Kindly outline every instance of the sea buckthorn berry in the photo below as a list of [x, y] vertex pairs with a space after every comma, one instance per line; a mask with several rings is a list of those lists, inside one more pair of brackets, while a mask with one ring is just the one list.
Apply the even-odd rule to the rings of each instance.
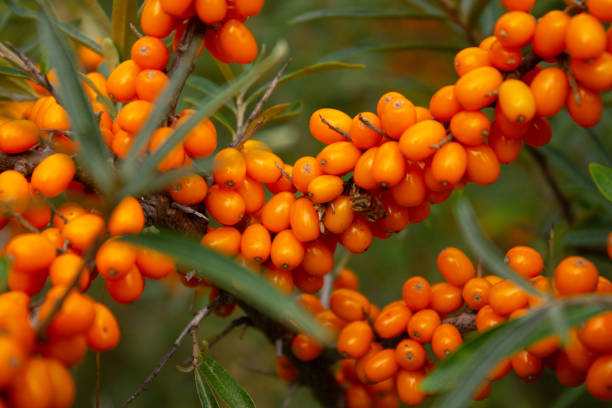
[[243, 149], [247, 171], [247, 175], [256, 181], [267, 184], [276, 182], [281, 178], [282, 174], [279, 166], [283, 166], [283, 161], [275, 154], [270, 151], [257, 149], [251, 150], [247, 150]]
[[414, 314], [408, 323], [407, 327], [407, 331], [411, 339], [423, 344], [431, 341], [435, 329], [440, 325], [440, 318], [437, 312], [431, 309], [425, 309], [419, 311]]
[[499, 87], [498, 102], [503, 112], [511, 121], [520, 123], [524, 122], [528, 122], [534, 117], [536, 110], [535, 100], [530, 88], [522, 81], [514, 79], [506, 79]]
[[496, 137], [492, 134], [496, 131], [507, 139], [514, 139], [521, 140], [531, 124], [527, 121], [521, 122], [517, 122], [507, 117], [501, 108], [501, 104], [497, 104], [495, 111], [495, 119], [492, 124], [492, 131], [488, 138], [490, 139]]
[[354, 214], [350, 197], [346, 195], [341, 195], [328, 204], [323, 221], [323, 223], [326, 229], [335, 234], [340, 234], [350, 226], [354, 218]]
[[47, 278], [46, 274], [42, 273], [35, 273], [23, 272], [16, 269], [10, 269], [7, 278], [7, 286], [12, 291], [19, 291], [31, 296], [38, 294], [45, 285]]
[[509, 10], [516, 11], [522, 11], [526, 12], [528, 11], [535, 5], [536, 1], [534, 0], [502, 0], [502, 2]]
[[292, 183], [292, 178], [293, 166], [286, 163], [282, 165], [283, 170], [282, 175], [276, 182], [266, 184], [267, 189], [272, 193], [275, 194], [279, 192], [285, 191], [294, 193], [296, 190]]
[[475, 276], [475, 270], [469, 258], [459, 249], [452, 247], [448, 247], [439, 253], [437, 260], [437, 265], [439, 270], [445, 279], [451, 284], [455, 286], [460, 287]]
[[339, 129], [347, 135], [351, 128], [352, 120], [347, 114], [339, 110], [330, 108], [324, 108], [316, 111], [311, 115], [309, 125], [310, 131], [313, 137], [323, 143], [328, 144], [336, 142], [345, 141], [346, 139], [341, 133], [329, 127], [329, 125]]
[[308, 184], [315, 178], [323, 174], [319, 161], [315, 158], [311, 156], [303, 156], [294, 163], [292, 174], [292, 181], [297, 190], [303, 193], [307, 193]]
[[478, 110], [489, 105], [497, 99], [498, 89], [503, 81], [501, 73], [495, 68], [486, 66], [474, 69], [463, 76], [458, 80], [455, 86], [455, 95], [458, 101], [463, 108], [469, 110]]
[[32, 175], [31, 183], [33, 188], [41, 193], [44, 197], [51, 198], [57, 196], [66, 189], [73, 178], [76, 171], [76, 166], [70, 157], [62, 153], [56, 153], [46, 158], [36, 166]]
[[505, 317], [496, 313], [490, 305], [486, 305], [481, 308], [477, 314], [476, 321], [477, 330], [482, 333], [483, 332], [504, 322], [506, 319]]
[[313, 202], [318, 204], [332, 201], [341, 195], [344, 189], [344, 182], [340, 177], [332, 175], [322, 175], [313, 179], [308, 185], [308, 195], [312, 200]]
[[381, 129], [381, 122], [379, 118], [376, 114], [369, 112], [362, 112], [355, 116], [352, 120], [349, 132], [353, 144], [360, 149], [365, 150], [378, 145], [382, 137], [381, 133], [376, 130], [372, 129], [372, 127], [379, 129]]
[[211, 230], [206, 233], [201, 240], [201, 244], [209, 248], [228, 256], [232, 256], [236, 255], [240, 252], [241, 234], [236, 228], [225, 226]]
[[484, 66], [489, 66], [490, 64], [489, 53], [484, 49], [477, 47], [467, 47], [457, 53], [454, 59], [454, 67], [458, 75], [461, 76], [473, 69]]
[[586, 379], [586, 385], [590, 394], [601, 400], [608, 401], [612, 401], [612, 355], [609, 354], [603, 355], [597, 358], [591, 366], [588, 371]]
[[284, 294], [289, 295], [293, 290], [294, 284], [293, 279], [293, 275], [292, 271], [274, 268], [264, 268], [263, 275], [262, 275], [271, 285], [275, 287]]
[[570, 66], [572, 72], [577, 80], [585, 87], [595, 91], [609, 91], [612, 87], [612, 54], [605, 52], [598, 57], [591, 60], [571, 59]]
[[585, 59], [596, 58], [602, 54], [606, 47], [606, 32], [602, 24], [598, 19], [587, 13], [581, 13], [572, 17], [567, 26], [565, 37], [566, 51], [574, 58]]
[[415, 124], [407, 129], [402, 135], [399, 142], [399, 149], [408, 160], [417, 161], [423, 160], [433, 155], [436, 151], [436, 145], [440, 143], [446, 136], [446, 130], [440, 122], [433, 120], [426, 120]]
[[[185, 159], [185, 154], [183, 144], [179, 143], [174, 147], [171, 150], [157, 165], [157, 169], [163, 172], [175, 168], [180, 167], [183, 163]], [[163, 146], [171, 137], [174, 129], [167, 127], [163, 127], [156, 130], [151, 137], [149, 145], [149, 151], [153, 154]]]
[[445, 358], [462, 344], [463, 340], [459, 330], [451, 324], [445, 323], [438, 326], [433, 333], [432, 341], [432, 348], [435, 355], [441, 360]]
[[513, 356], [511, 361], [512, 367], [516, 374], [522, 379], [527, 382], [532, 382], [536, 380], [540, 377], [543, 368], [541, 359], [525, 350], [521, 350]]
[[[185, 151], [191, 158], [199, 158], [206, 157], [213, 153], [217, 146], [217, 133], [214, 125], [211, 120], [207, 118], [194, 127], [185, 138], [183, 143]], [[189, 119], [189, 115], [184, 115], [177, 123], [177, 127], [178, 127]]]
[[39, 143], [39, 127], [30, 120], [13, 120], [15, 121], [10, 121], [0, 126], [0, 151], [10, 154], [16, 154], [25, 152]]
[[418, 276], [410, 278], [404, 283], [402, 291], [402, 296], [407, 306], [412, 310], [421, 310], [426, 308], [429, 304], [431, 300], [431, 287], [428, 281], [422, 277]]
[[302, 196], [291, 204], [289, 215], [291, 228], [296, 238], [302, 242], [310, 242], [316, 240], [320, 235], [319, 216], [313, 205], [312, 201]]
[[612, 293], [612, 282], [608, 279], [602, 276], [599, 276], [597, 290], [596, 288], [596, 293], [601, 294], [608, 294]]
[[538, 357], [543, 358], [548, 357], [555, 353], [559, 350], [560, 342], [560, 338], [555, 335], [550, 335], [532, 344], [527, 347], [527, 351], [528, 351]]
[[414, 104], [406, 98], [396, 98], [386, 105], [381, 114], [381, 124], [387, 135], [393, 139], [399, 139], [403, 132], [416, 122], [416, 113]]
[[119, 235], [128, 233], [135, 234], [139, 234], [142, 230], [144, 228], [145, 218], [143, 210], [138, 200], [131, 196], [127, 196], [118, 204], [112, 212], [108, 224], [108, 230], [111, 235]]
[[0, 205], [0, 222], [3, 214], [5, 214], [5, 210], [4, 206], [8, 205], [14, 212], [21, 213], [26, 210], [30, 197], [30, 185], [24, 176], [19, 172], [12, 170], [7, 170], [0, 173]]
[[127, 156], [132, 145], [134, 139], [134, 135], [125, 131], [120, 129], [114, 136], [111, 142], [111, 149], [115, 155], [122, 159]]
[[259, 13], [262, 9], [264, 4], [264, 0], [235, 0], [234, 4], [239, 14], [245, 17], [253, 16]]
[[275, 367], [277, 375], [287, 383], [293, 383], [297, 377], [299, 373], [295, 367], [291, 363], [287, 357], [282, 355], [276, 358], [275, 363]]
[[505, 136], [495, 125], [489, 139], [489, 145], [495, 153], [500, 163], [507, 164], [516, 160], [520, 153], [522, 146], [522, 140]]
[[396, 360], [400, 367], [409, 371], [413, 371], [421, 369], [424, 365], [426, 361], [426, 352], [424, 348], [420, 343], [410, 339], [404, 339], [396, 346], [395, 353]]
[[612, 312], [605, 312], [588, 320], [580, 331], [579, 336], [580, 341], [587, 347], [594, 352], [608, 354], [612, 353]]
[[403, 98], [404, 96], [400, 93], [393, 91], [385, 93], [378, 101], [377, 104], [377, 113], [378, 117], [381, 117], [383, 111], [387, 104], [388, 104], [394, 100], [399, 98]]
[[608, 0], [586, 0], [587, 8], [590, 14], [591, 14], [598, 19], [605, 22], [612, 22], [612, 3]]
[[293, 270], [293, 278], [295, 286], [301, 291], [305, 293], [311, 294], [315, 293], [320, 290], [323, 286], [324, 280], [322, 276], [311, 275], [305, 272], [303, 268], [297, 268]]
[[386, 188], [392, 187], [401, 182], [405, 175], [406, 171], [406, 161], [399, 148], [398, 142], [390, 141], [379, 146], [372, 164], [372, 176], [375, 182], [379, 185]]
[[53, 395], [53, 388], [46, 360], [41, 357], [33, 357], [24, 363], [23, 368], [14, 378], [8, 389], [8, 399], [10, 407], [19, 408], [47, 408], [51, 406]]
[[169, 275], [170, 273], [175, 272], [175, 263], [172, 258], [162, 253], [146, 248], [136, 248], [136, 265], [144, 276], [151, 279], [160, 279]]
[[[241, 64], [249, 64], [256, 58], [258, 51], [258, 46], [256, 41], [249, 29], [241, 22], [235, 19], [231, 19], [223, 24], [219, 32], [219, 36], [220, 44], [225, 54], [229, 58], [234, 62]], [[216, 0], [221, 1], [225, 2], [225, 0]], [[201, 2], [202, 0], [195, 0]], [[210, 1], [212, 0], [203, 0]]]
[[352, 142], [346, 141], [332, 143], [322, 149], [317, 158], [324, 173], [341, 176], [352, 170], [362, 153], [354, 146]]
[[196, 12], [201, 21], [207, 24], [217, 23], [224, 19], [227, 11], [227, 4], [226, 0], [194, 0]]
[[521, 49], [511, 48], [504, 47], [497, 39], [492, 44], [489, 50], [489, 55], [492, 66], [503, 71], [512, 71], [518, 68], [522, 60], [522, 54]]
[[599, 274], [596, 267], [589, 261], [584, 258], [576, 256], [566, 258], [559, 263], [555, 269], [554, 276], [555, 287], [559, 294], [563, 296], [573, 295], [593, 292], [597, 289], [598, 278]]
[[336, 314], [340, 318], [347, 321], [363, 320], [370, 312], [371, 307], [370, 303], [366, 297], [357, 291], [346, 289], [340, 289], [333, 291], [330, 297], [330, 310]]
[[304, 248], [302, 244], [291, 230], [285, 230], [278, 233], [272, 242], [271, 251], [271, 259], [273, 264], [278, 268], [291, 270], [300, 265], [304, 257]]
[[504, 280], [492, 286], [489, 296], [489, 303], [494, 312], [505, 317], [507, 315], [518, 309], [525, 307], [528, 302], [528, 297], [526, 292], [516, 284], [508, 280]]
[[435, 118], [437, 121], [447, 122], [457, 113], [462, 109], [456, 96], [455, 85], [449, 85], [441, 88], [432, 96], [429, 106], [429, 110], [433, 118], [428, 118], [431, 119]]
[[214, 184], [210, 189], [208, 194], [205, 200], [206, 206], [211, 216], [222, 224], [227, 225], [234, 225], [241, 221], [245, 213], [245, 201], [237, 192], [230, 190], [225, 190]]
[[395, 349], [385, 349], [380, 351], [369, 358], [366, 363], [364, 368], [366, 377], [370, 383], [378, 383], [392, 377], [399, 369], [395, 356]]
[[399, 398], [405, 404], [409, 406], [418, 406], [423, 402], [426, 396], [424, 391], [420, 388], [420, 384], [426, 375], [420, 371], [412, 371], [400, 370], [396, 377], [396, 386]]
[[[385, 194], [381, 199], [386, 216], [382, 219], [373, 224], [378, 225], [382, 227], [385, 234], [393, 232], [400, 232], [407, 226], [410, 221], [410, 210], [407, 208], [400, 205], [395, 202], [390, 194]], [[376, 227], [372, 227], [373, 233], [376, 237]]]
[[517, 246], [510, 249], [505, 256], [505, 261], [511, 269], [520, 275], [526, 278], [532, 278], [541, 274], [544, 267], [543, 259], [539, 252], [538, 252], [532, 248], [524, 246]]
[[494, 32], [496, 37], [501, 44], [509, 48], [520, 48], [529, 44], [534, 34], [536, 26], [536, 21], [534, 16], [528, 13], [519, 11], [511, 11], [501, 16], [497, 21], [494, 28]]
[[135, 100], [123, 106], [123, 107], [119, 112], [117, 116], [117, 122], [122, 129], [129, 133], [136, 134], [145, 124], [153, 107], [152, 103], [144, 100]]
[[291, 345], [291, 349], [295, 357], [303, 361], [310, 361], [315, 359], [321, 354], [322, 350], [322, 346], [317, 342], [306, 334], [300, 333], [295, 336], [292, 340]]
[[488, 379], [491, 381], [497, 381], [505, 377], [510, 372], [512, 368], [511, 361], [511, 357], [508, 357], [501, 360], [488, 375]]
[[353, 321], [342, 328], [338, 337], [337, 346], [338, 352], [342, 354], [356, 359], [361, 357], [366, 354], [369, 350], [374, 337], [374, 334], [369, 324], [364, 321], [359, 320], [357, 321]]
[[213, 175], [216, 183], [221, 186], [227, 188], [235, 188], [243, 181], [246, 176], [246, 163], [243, 154], [235, 148], [226, 148], [216, 153], [213, 164]]
[[367, 408], [372, 407], [372, 396], [368, 393], [366, 388], [364, 385], [357, 383], [352, 383], [344, 392], [344, 397], [346, 402], [347, 408]]
[[68, 286], [72, 283], [76, 276], [76, 275], [80, 273], [78, 284], [79, 289], [83, 291], [88, 287], [90, 280], [90, 271], [84, 264], [83, 258], [75, 254], [67, 253], [57, 257], [49, 267], [49, 277], [53, 286]]
[[356, 164], [353, 173], [353, 179], [356, 185], [367, 190], [374, 190], [377, 188], [378, 184], [373, 175], [374, 163], [379, 147], [372, 147], [364, 152]]
[[567, 77], [564, 71], [556, 67], [548, 67], [539, 72], [533, 79], [530, 86], [535, 101], [536, 113], [541, 116], [554, 116], [563, 108], [569, 91], [569, 85]]
[[196, 174], [192, 174], [183, 178], [168, 188], [168, 190], [173, 200], [181, 204], [188, 205], [194, 205], [200, 203], [205, 197], [208, 191], [208, 187], [204, 178]]
[[402, 300], [401, 304], [385, 307], [376, 319], [374, 323], [375, 330], [380, 337], [385, 338], [391, 338], [405, 331], [408, 322], [412, 316], [410, 309], [406, 306]]
[[499, 177], [500, 169], [500, 163], [494, 151], [489, 146], [484, 145], [480, 146], [472, 147], [466, 149], [468, 156], [466, 174], [469, 181], [479, 185], [487, 185], [493, 183]]
[[245, 229], [241, 237], [240, 252], [249, 260], [251, 260], [257, 263], [262, 263], [266, 261], [270, 255], [271, 243], [270, 233], [262, 224], [252, 224]]
[[47, 368], [52, 387], [51, 408], [68, 408], [72, 406], [75, 398], [76, 391], [74, 381], [71, 374], [63, 364], [54, 359], [46, 359]]
[[333, 284], [333, 287], [335, 290], [343, 288], [357, 291], [359, 288], [359, 279], [355, 272], [347, 268], [343, 268], [340, 272], [336, 277]]
[[41, 271], [49, 267], [56, 257], [56, 250], [52, 243], [46, 239], [43, 235], [35, 233], [28, 233], [14, 236], [5, 247], [6, 255], [12, 260], [11, 267], [22, 272], [32, 273]]
[[587, 371], [589, 367], [595, 359], [597, 355], [595, 352], [586, 347], [580, 339], [576, 327], [569, 330], [569, 340], [564, 346], [564, 351], [573, 367], [581, 371]]
[[478, 146], [485, 143], [490, 131], [491, 123], [487, 116], [478, 111], [460, 111], [451, 118], [450, 125], [450, 130], [452, 134], [458, 141], [467, 146]]
[[169, 79], [166, 74], [159, 70], [146, 69], [140, 72], [136, 78], [136, 92], [138, 98], [146, 101], [153, 102], [162, 92], [169, 82]]
[[334, 264], [334, 259], [332, 250], [327, 245], [321, 241], [316, 241], [310, 244], [306, 244], [304, 258], [302, 262], [302, 267], [307, 274], [318, 276], [322, 276], [332, 271]]
[[131, 51], [131, 59], [142, 69], [147, 69], [164, 70], [169, 60], [169, 51], [164, 42], [155, 37], [149, 36], [143, 36], [136, 41], [132, 46]]
[[422, 203], [425, 199], [427, 190], [422, 170], [418, 165], [412, 164], [411, 165], [407, 165], [405, 174], [402, 180], [397, 184], [391, 188], [391, 193], [396, 203], [405, 207], [413, 207]]
[[562, 11], [558, 10], [554, 10], [547, 13], [538, 20], [532, 41], [533, 51], [538, 55], [544, 58], [548, 58], [556, 56], [565, 50], [565, 40], [567, 27], [571, 17]]
[[[93, 301], [88, 297], [73, 289], [66, 297], [59, 311], [55, 314], [47, 328], [47, 334], [51, 337], [67, 337], [76, 335], [88, 330], [95, 318], [95, 311], [93, 305]], [[38, 313], [38, 318], [43, 321], [49, 314], [52, 310], [56, 302], [65, 295], [68, 287], [62, 286], [57, 286], [52, 288], [47, 292], [45, 300]]]
[[340, 239], [341, 244], [352, 253], [361, 253], [368, 249], [372, 241], [372, 232], [370, 227], [365, 219], [361, 217], [355, 217], [350, 226], [341, 234]]
[[489, 293], [492, 285], [485, 279], [481, 278], [472, 278], [465, 283], [462, 291], [462, 295], [465, 302], [469, 307], [475, 310], [479, 310], [488, 304], [489, 300]]
[[136, 251], [130, 244], [116, 240], [108, 240], [101, 246], [96, 255], [96, 267], [98, 271], [104, 278], [113, 280], [122, 278], [134, 267], [136, 260]]
[[0, 388], [3, 389], [10, 384], [15, 377], [21, 370], [27, 362], [27, 357], [21, 345], [17, 341], [17, 340], [9, 336], [0, 336]]
[[106, 287], [111, 297], [116, 301], [123, 304], [131, 303], [140, 298], [144, 290], [145, 282], [144, 278], [136, 266], [134, 266], [126, 275], [119, 279], [112, 280], [107, 278], [105, 281]]
[[434, 310], [443, 315], [452, 313], [458, 310], [463, 305], [462, 293], [461, 289], [446, 282], [442, 282], [436, 284], [431, 287], [431, 301], [430, 305]]
[[177, 20], [171, 15], [165, 12], [162, 7], [161, 0], [146, 0], [143, 9], [141, 16], [141, 26], [145, 34], [159, 38], [163, 38], [169, 35], [175, 28], [177, 24]]
[[367, 385], [368, 380], [365, 374], [365, 365], [369, 359], [375, 354], [383, 349], [380, 343], [372, 342], [370, 348], [366, 354], [356, 360], [355, 367], [355, 373], [359, 381]]
[[[136, 95], [136, 79], [141, 70], [139, 66], [131, 59], [125, 61], [116, 67], [110, 74], [107, 81], [107, 91], [110, 97], [119, 102], [127, 102], [133, 99]], [[155, 2], [160, 0], [148, 0], [146, 3]]]
[[263, 206], [265, 202], [265, 192], [262, 184], [253, 180], [246, 176], [242, 183], [237, 187], [236, 191], [241, 195], [245, 202], [245, 210], [247, 214], [252, 214], [258, 212]]
[[181, 19], [185, 19], [190, 17], [194, 15], [195, 11], [194, 6], [194, 0], [161, 0], [161, 5], [164, 11], [169, 14], [177, 18]]
[[53, 338], [49, 339], [41, 346], [40, 350], [43, 356], [57, 360], [69, 367], [76, 365], [81, 361], [87, 352], [87, 342], [84, 334], [77, 334], [79, 335], [62, 338]]
[[290, 227], [290, 210], [292, 205], [296, 200], [293, 194], [288, 192], [282, 192], [273, 196], [263, 207], [261, 215], [261, 222], [267, 229], [274, 233], [282, 231]]
[[433, 119], [433, 116], [428, 108], [420, 106], [416, 106], [415, 109], [417, 118], [417, 122], [422, 122], [420, 121], [426, 120]]
[[567, 96], [566, 107], [568, 112], [574, 121], [574, 122], [583, 127], [587, 128], [595, 126], [601, 118], [603, 112], [603, 108], [601, 94], [598, 92], [589, 90], [579, 84], [576, 92], [570, 91]]
[[454, 142], [450, 142], [445, 144], [437, 150], [433, 157], [431, 164], [431, 169], [433, 177], [440, 183], [443, 185], [454, 185], [462, 179], [467, 167], [467, 154], [465, 149], [460, 143]]

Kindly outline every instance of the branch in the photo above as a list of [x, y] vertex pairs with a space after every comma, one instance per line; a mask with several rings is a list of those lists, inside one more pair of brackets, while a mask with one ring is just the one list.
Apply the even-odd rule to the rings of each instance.
[[242, 316], [242, 317], [232, 320], [228, 326], [224, 330], [218, 334], [211, 340], [208, 343], [209, 350], [218, 342], [227, 335], [234, 329], [243, 325], [248, 326], [252, 326], [251, 319], [247, 316]]
[[471, 332], [476, 330], [476, 320], [477, 312], [471, 309], [467, 308], [462, 312], [458, 315], [444, 319], [441, 323], [446, 323], [454, 325], [461, 333]]
[[168, 351], [162, 358], [152, 372], [143, 383], [126, 401], [122, 406], [122, 408], [126, 407], [138, 397], [153, 381], [177, 350], [184, 339], [194, 327], [197, 328], [201, 322], [210, 312], [214, 310], [217, 305], [222, 300], [222, 296], [216, 298], [203, 308], [199, 310], [193, 318], [181, 332]]
[[59, 102], [60, 100], [53, 86], [45, 75], [41, 71], [37, 69], [33, 62], [17, 48], [11, 44], [7, 42], [7, 46], [0, 44], [0, 55], [12, 64], [28, 73], [36, 83], [44, 88]]

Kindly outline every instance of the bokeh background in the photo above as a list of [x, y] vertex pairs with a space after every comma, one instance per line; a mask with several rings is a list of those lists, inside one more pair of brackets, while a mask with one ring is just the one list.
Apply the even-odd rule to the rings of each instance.
[[[551, 226], [555, 227], [554, 259], [570, 254], [583, 254], [597, 264], [601, 273], [609, 277], [611, 264], [605, 256], [604, 243], [612, 222], [611, 208], [592, 197], [596, 194], [588, 179], [588, 162], [610, 164], [608, 151], [612, 148], [610, 102], [608, 98], [602, 122], [589, 133], [573, 124], [565, 111], [552, 120], [554, 134], [549, 151], [543, 149], [552, 175], [558, 182], [576, 214], [575, 223], [568, 225], [540, 168], [528, 152], [523, 151], [516, 162], [503, 168], [498, 182], [485, 187], [470, 185], [443, 204], [434, 206], [431, 217], [422, 224], [414, 225], [385, 241], [376, 240], [366, 253], [351, 258], [348, 264], [360, 277], [362, 291], [379, 306], [400, 298], [402, 283], [411, 276], [424, 275], [434, 283], [442, 279], [434, 263], [438, 252], [449, 245], [464, 249], [477, 262], [457, 229], [452, 210], [458, 196], [464, 194], [472, 201], [484, 231], [504, 251], [517, 244], [533, 245], [545, 255]], [[304, 154], [316, 155], [322, 145], [309, 135], [308, 120], [314, 110], [324, 107], [338, 108], [352, 116], [363, 111], [374, 111], [379, 97], [387, 91], [400, 91], [418, 105], [427, 106], [431, 95], [441, 86], [454, 82], [453, 57], [457, 50], [470, 44], [456, 27], [443, 21], [398, 19], [372, 20], [333, 19], [294, 24], [291, 20], [304, 12], [320, 9], [360, 8], [365, 9], [416, 9], [419, 3], [437, 3], [423, 1], [309, 0], [293, 1], [267, 0], [263, 12], [247, 22], [262, 48], [270, 49], [279, 39], [287, 40], [291, 48], [290, 72], [324, 60], [363, 64], [365, 68], [320, 73], [280, 86], [268, 104], [300, 102], [302, 113], [287, 123], [267, 125], [257, 136], [269, 142], [288, 164]], [[141, 384], [190, 318], [189, 308], [194, 298], [193, 291], [174, 283], [148, 281], [144, 296], [133, 305], [119, 306], [110, 300], [98, 278], [91, 291], [92, 295], [104, 299], [118, 317], [122, 330], [120, 347], [101, 356], [101, 407], [117, 407]], [[274, 350], [261, 334], [251, 329], [237, 329], [212, 349], [211, 353], [249, 392], [259, 407], [281, 407], [290, 387], [274, 376]], [[473, 406], [481, 407], [596, 407], [605, 405], [588, 396], [584, 389], [568, 390], [559, 385], [549, 369], [541, 379], [527, 385], [512, 374], [495, 384], [490, 398]], [[198, 407], [192, 376], [180, 373], [173, 367], [191, 354], [187, 343], [163, 370], [148, 390], [132, 404], [136, 407]], [[39, 56], [35, 22], [10, 13], [4, 2], [0, 2], [0, 40], [14, 43], [36, 60]], [[103, 34], [86, 0], [52, 0], [58, 15], [93, 38], [100, 38]], [[76, 407], [93, 407], [95, 383], [95, 355], [91, 353], [74, 370], [78, 391]], [[196, 74], [220, 84], [223, 78], [212, 58], [206, 52], [197, 63]], [[503, 11], [498, 0], [489, 1], [477, 28], [488, 36], [495, 20]], [[211, 338], [230, 321], [212, 316], [200, 326], [200, 338]], [[299, 389], [291, 407], [313, 407], [317, 405], [307, 390]], [[564, 2], [539, 0], [534, 11], [537, 17], [552, 8], [564, 9]], [[355, 52], [354, 47], [395, 45], [397, 49], [384, 52]], [[221, 147], [229, 143], [229, 137], [219, 126]], [[185, 96], [197, 101], [203, 96], [187, 88]], [[196, 303], [207, 302], [207, 291], [197, 292]], [[110, 15], [112, 0], [99, 0], [105, 11]], [[460, 7], [467, 11], [474, 1], [461, 1]], [[416, 44], [432, 44], [421, 49], [409, 49]], [[29, 1], [19, 0], [20, 5], [28, 6]], [[240, 72], [241, 67], [233, 65], [234, 72]], [[572, 397], [568, 405], [562, 398]]]

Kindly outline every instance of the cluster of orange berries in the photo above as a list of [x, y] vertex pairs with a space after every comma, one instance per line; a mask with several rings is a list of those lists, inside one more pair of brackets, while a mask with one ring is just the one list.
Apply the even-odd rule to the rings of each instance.
[[[439, 253], [436, 265], [446, 281], [431, 285], [421, 276], [412, 277], [404, 283], [401, 300], [390, 303], [380, 310], [359, 292], [356, 279], [350, 271], [344, 270], [335, 283], [335, 289], [331, 294], [328, 311], [313, 295], [303, 294], [298, 301], [337, 336], [337, 349], [342, 357], [336, 376], [337, 380], [345, 389], [347, 405], [352, 408], [397, 407], [400, 401], [409, 406], [419, 405], [427, 396], [418, 386], [426, 374], [435, 368], [435, 360], [443, 360], [463, 343], [462, 331], [485, 331], [507, 320], [522, 316], [542, 303], [543, 297], [530, 295], [513, 282], [494, 275], [479, 277], [469, 258], [459, 249], [450, 247]], [[572, 329], [569, 343], [562, 345], [558, 336], [552, 335], [501, 361], [473, 397], [477, 400], [486, 398], [491, 389], [491, 382], [501, 379], [512, 370], [527, 383], [538, 379], [544, 366], [550, 367], [564, 386], [573, 387], [586, 382], [587, 388], [592, 395], [603, 400], [612, 400], [612, 312], [606, 312], [590, 319], [581, 327]], [[510, 249], [505, 256], [508, 266], [532, 284], [539, 291], [561, 297], [592, 293], [612, 294], [612, 283], [598, 273], [594, 265], [583, 257], [567, 257], [556, 266], [553, 279], [541, 276], [544, 266], [541, 255], [531, 247], [518, 246]], [[316, 359], [323, 351], [322, 346], [305, 334], [298, 334], [291, 341], [291, 350], [297, 359], [307, 361]], [[296, 376], [287, 357], [283, 356], [277, 361], [278, 375], [291, 382]], [[469, 325], [455, 318], [458, 314], [471, 316]], [[429, 342], [431, 353], [425, 347]]]

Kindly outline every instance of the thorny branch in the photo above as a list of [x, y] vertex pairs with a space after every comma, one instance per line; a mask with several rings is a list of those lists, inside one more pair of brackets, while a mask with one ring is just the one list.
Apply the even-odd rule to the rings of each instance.
[[60, 101], [56, 92], [53, 86], [48, 79], [34, 64], [30, 59], [17, 48], [10, 43], [6, 43], [6, 47], [4, 44], [0, 44], [0, 56], [18, 68], [28, 73], [36, 83], [46, 89], [49, 93], [55, 97], [56, 101]]

